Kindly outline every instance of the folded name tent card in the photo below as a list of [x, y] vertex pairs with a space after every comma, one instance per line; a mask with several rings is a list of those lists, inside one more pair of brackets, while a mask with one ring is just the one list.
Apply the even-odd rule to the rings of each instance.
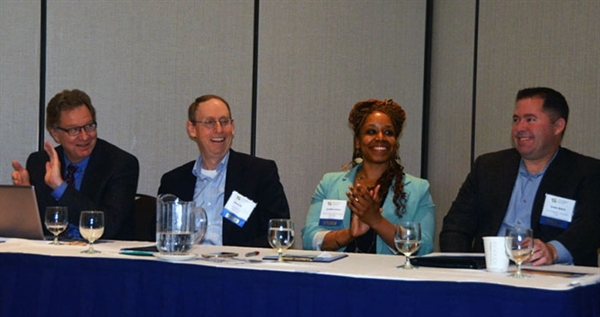
[[[348, 256], [347, 254], [343, 253], [332, 254], [327, 252], [324, 252], [317, 255], [303, 254], [305, 255], [289, 254], [283, 254], [283, 260], [286, 261], [311, 262], [323, 262], [327, 263], [335, 261], [344, 258]], [[263, 260], [278, 260], [278, 255], [271, 255], [263, 257]]]

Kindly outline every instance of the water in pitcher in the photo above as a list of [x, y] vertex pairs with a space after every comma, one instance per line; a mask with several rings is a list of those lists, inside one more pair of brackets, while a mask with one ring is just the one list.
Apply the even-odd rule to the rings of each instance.
[[157, 196], [157, 219], [156, 244], [158, 249], [161, 254], [174, 255], [185, 255], [189, 253], [194, 245], [201, 241], [206, 231], [207, 221], [206, 214], [203, 208], [197, 207], [194, 201], [183, 201], [171, 194]]
[[185, 254], [190, 251], [193, 244], [193, 232], [176, 232], [170, 231], [168, 232], [158, 232], [157, 246], [159, 251], [164, 253], [175, 254]]

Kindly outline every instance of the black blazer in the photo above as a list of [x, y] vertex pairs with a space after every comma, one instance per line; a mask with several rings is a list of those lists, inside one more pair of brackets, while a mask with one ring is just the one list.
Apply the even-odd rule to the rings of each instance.
[[[289, 206], [278, 174], [278, 170], [275, 161], [267, 160], [230, 150], [225, 183], [224, 205], [234, 190], [257, 203], [255, 208], [242, 229], [227, 219], [223, 219], [223, 226], [222, 237], [224, 245], [266, 247], [270, 247], [267, 240], [269, 219], [276, 218], [290, 218]], [[172, 194], [186, 201], [193, 201], [196, 179], [192, 172], [195, 163], [195, 159], [167, 173], [162, 176], [158, 194]]]
[[[576, 265], [598, 266], [597, 250], [600, 246], [600, 160], [584, 156], [564, 148], [559, 148], [557, 155], [547, 169], [537, 191], [532, 209], [531, 224], [535, 237], [545, 242], [556, 240], [562, 243], [570, 252]], [[482, 236], [496, 236], [506, 213], [516, 179], [521, 157], [514, 148], [502, 151], [483, 155], [477, 159], [444, 220], [440, 238], [440, 247], [443, 252], [483, 252]], [[541, 224], [540, 220], [546, 193], [577, 201], [572, 221], [567, 228], [563, 229]]]
[[[81, 187], [79, 191], [68, 187], [58, 202], [51, 194], [53, 190], [44, 182], [45, 164], [50, 159], [45, 151], [35, 152], [30, 155], [27, 161], [26, 167], [30, 175], [31, 184], [34, 185], [39, 206], [39, 211], [43, 222], [46, 206], [68, 206], [69, 223], [79, 226], [79, 217], [82, 210], [100, 210], [105, 212], [105, 229], [102, 239], [132, 239], [134, 235], [134, 206], [139, 174], [139, 163], [136, 157], [101, 139], [97, 139], [96, 145], [90, 156], [87, 167], [83, 176]], [[65, 175], [64, 149], [59, 145], [56, 150], [61, 163], [61, 175]], [[44, 228], [46, 235], [50, 233]]]

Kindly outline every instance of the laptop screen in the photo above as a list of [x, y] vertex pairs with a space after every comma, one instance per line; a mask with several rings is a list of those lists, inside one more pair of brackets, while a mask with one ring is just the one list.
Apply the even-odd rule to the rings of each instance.
[[43, 231], [36, 198], [33, 186], [0, 185], [0, 237], [7, 237], [42, 240], [44, 239]]

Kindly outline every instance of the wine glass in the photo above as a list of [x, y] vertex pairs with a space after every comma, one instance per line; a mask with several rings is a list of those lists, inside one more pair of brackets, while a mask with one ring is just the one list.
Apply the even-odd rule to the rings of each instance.
[[56, 245], [60, 245], [58, 238], [59, 234], [65, 230], [68, 226], [68, 207], [64, 206], [48, 206], [46, 209], [44, 222], [46, 227], [54, 236], [54, 240], [50, 244]]
[[283, 251], [289, 248], [293, 244], [294, 240], [294, 224], [292, 220], [288, 219], [270, 219], [269, 222], [269, 244], [275, 249], [277, 249], [278, 255], [278, 262], [283, 262]]
[[401, 267], [404, 269], [414, 269], [417, 268], [410, 263], [410, 258], [411, 254], [415, 253], [420, 247], [421, 241], [421, 227], [420, 223], [416, 222], [400, 222], [395, 225], [395, 231], [394, 242], [396, 249], [400, 252], [406, 257], [406, 261]]
[[521, 270], [521, 264], [533, 256], [533, 248], [534, 242], [532, 229], [522, 227], [506, 228], [506, 252], [509, 258], [517, 264], [517, 271], [509, 276], [515, 278], [524, 278], [529, 277], [529, 275], [523, 274]]
[[85, 253], [92, 254], [101, 252], [93, 249], [93, 242], [100, 238], [103, 234], [104, 230], [104, 213], [101, 211], [82, 211], [80, 217], [80, 221], [79, 230], [82, 237], [86, 239], [89, 243], [89, 248], [81, 253]]

